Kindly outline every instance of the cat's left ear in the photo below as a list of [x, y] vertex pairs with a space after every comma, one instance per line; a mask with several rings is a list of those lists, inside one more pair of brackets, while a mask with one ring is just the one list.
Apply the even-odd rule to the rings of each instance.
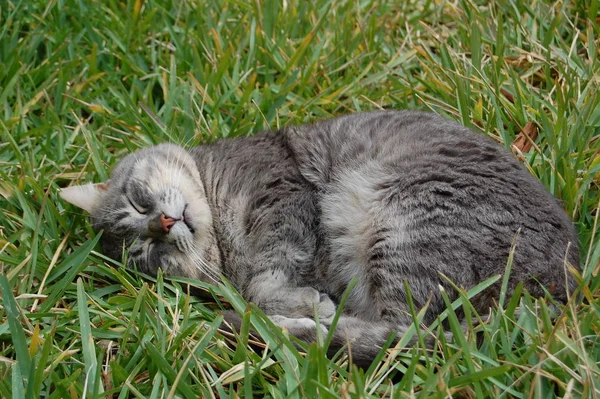
[[59, 194], [63, 200], [81, 208], [90, 213], [97, 207], [108, 188], [108, 181], [107, 183], [89, 184], [67, 187], [61, 190]]

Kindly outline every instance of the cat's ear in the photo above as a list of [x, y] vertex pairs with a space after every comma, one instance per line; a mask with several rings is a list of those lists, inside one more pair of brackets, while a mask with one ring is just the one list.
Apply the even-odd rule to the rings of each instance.
[[59, 194], [63, 200], [81, 208], [90, 213], [94, 210], [101, 201], [104, 194], [108, 188], [108, 183], [100, 183], [96, 184], [86, 184], [84, 185], [67, 187], [61, 190]]

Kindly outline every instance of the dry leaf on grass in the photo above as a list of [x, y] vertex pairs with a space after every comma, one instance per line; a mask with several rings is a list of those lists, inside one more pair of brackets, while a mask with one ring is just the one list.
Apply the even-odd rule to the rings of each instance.
[[514, 97], [511, 93], [504, 89], [501, 89], [501, 94], [510, 102], [514, 104], [515, 102]]
[[513, 152], [520, 158], [520, 154], [529, 152], [533, 146], [534, 142], [537, 137], [538, 133], [538, 128], [533, 122], [529, 121], [526, 124], [513, 142], [511, 146]]

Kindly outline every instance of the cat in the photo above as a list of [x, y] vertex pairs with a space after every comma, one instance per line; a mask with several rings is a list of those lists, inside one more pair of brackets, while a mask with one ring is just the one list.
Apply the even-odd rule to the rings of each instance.
[[[259, 133], [251, 136], [220, 140], [187, 150], [172, 144], [157, 145], [126, 156], [114, 169], [108, 182], [69, 187], [60, 191], [63, 199], [90, 212], [94, 231], [104, 230], [100, 241], [104, 254], [120, 260], [124, 249], [129, 249], [128, 263], [151, 275], [161, 268], [167, 274], [217, 282], [223, 274], [247, 300], [256, 304], [278, 324], [303, 340], [313, 340], [316, 333], [315, 308], [325, 332], [336, 310], [336, 305], [351, 281], [355, 280], [334, 335], [333, 349], [349, 343], [355, 364], [367, 367], [393, 330], [400, 334], [412, 325], [404, 282], [408, 284], [416, 308], [429, 305], [422, 322], [429, 325], [445, 308], [440, 286], [454, 299], [458, 295], [442, 274], [464, 289], [504, 272], [513, 242], [516, 247], [509, 282], [509, 294], [520, 281], [533, 296], [542, 297], [549, 291], [556, 300], [565, 302], [576, 285], [565, 265], [579, 266], [578, 238], [573, 224], [559, 203], [505, 148], [489, 139], [440, 116], [418, 111], [376, 111]], [[475, 297], [472, 302], [477, 311], [486, 313], [499, 296], [499, 282]]]

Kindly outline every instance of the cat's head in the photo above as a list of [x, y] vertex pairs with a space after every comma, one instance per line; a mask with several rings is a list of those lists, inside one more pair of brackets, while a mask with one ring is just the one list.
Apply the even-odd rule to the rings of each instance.
[[211, 212], [207, 202], [203, 185], [195, 163], [191, 155], [181, 147], [168, 144], [163, 144], [138, 151], [125, 157], [115, 168], [108, 182], [68, 187], [59, 192], [63, 199], [89, 212], [94, 230], [103, 230], [101, 241], [103, 252], [112, 258], [121, 259], [124, 251], [128, 251], [128, 265], [134, 265], [146, 273], [155, 274], [160, 267], [168, 274], [214, 281], [218, 275], [218, 261], [210, 257], [214, 243]]

